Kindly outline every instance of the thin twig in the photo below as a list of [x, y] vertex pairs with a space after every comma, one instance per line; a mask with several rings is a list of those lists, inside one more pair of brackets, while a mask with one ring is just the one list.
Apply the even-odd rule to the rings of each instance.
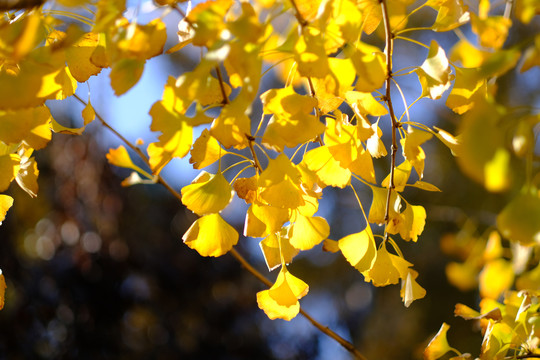
[[396, 160], [397, 146], [397, 142], [396, 131], [400, 124], [397, 122], [392, 103], [391, 96], [392, 66], [392, 59], [394, 35], [391, 30], [390, 25], [387, 5], [385, 0], [379, 0], [381, 7], [385, 29], [386, 41], [385, 51], [387, 67], [387, 74], [385, 83], [386, 91], [384, 98], [385, 102], [387, 103], [392, 125], [392, 137], [391, 154], [390, 179], [388, 187], [385, 214], [385, 239], [388, 238], [387, 228], [389, 223], [390, 204], [392, 192], [395, 188], [394, 177], [394, 172]]
[[223, 97], [222, 104], [229, 104], [229, 100], [225, 90], [224, 83], [224, 82], [219, 65], [218, 64], [215, 68], [218, 80], [219, 80], [219, 83], [222, 96]]
[[256, 139], [252, 136], [248, 134], [245, 134], [246, 137], [248, 141], [248, 145], [253, 158], [253, 162], [254, 166], [259, 173], [263, 172], [262, 171], [262, 168], [258, 160], [253, 144], [255, 140]]

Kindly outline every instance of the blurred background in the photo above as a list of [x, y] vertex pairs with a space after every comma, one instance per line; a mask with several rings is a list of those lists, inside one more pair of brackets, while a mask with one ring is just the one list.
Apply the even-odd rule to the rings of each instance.
[[[181, 237], [196, 217], [159, 185], [119, 186], [129, 172], [109, 166], [104, 158], [109, 148], [122, 144], [95, 121], [82, 136], [54, 134], [51, 144], [36, 154], [40, 173], [38, 198], [32, 199], [13, 185], [10, 191], [16, 202], [0, 228], [0, 266], [7, 280], [6, 306], [0, 313], [0, 359], [350, 359], [348, 352], [316, 329], [300, 315], [290, 322], [270, 319], [257, 306], [255, 293], [265, 288], [231, 256], [205, 259], [182, 243]], [[454, 305], [459, 302], [475, 308], [479, 299], [476, 290], [460, 291], [446, 280], [445, 264], [461, 259], [441, 249], [441, 241], [481, 235], [494, 224], [495, 216], [509, 199], [506, 195], [493, 195], [462, 175], [448, 149], [435, 139], [422, 146], [427, 155], [424, 179], [443, 190], [439, 194], [408, 188], [403, 195], [411, 203], [425, 206], [428, 220], [418, 243], [398, 242], [406, 257], [420, 274], [418, 281], [427, 291], [427, 296], [405, 309], [399, 295], [399, 286], [376, 288], [364, 282], [362, 275], [352, 268], [340, 254], [324, 253], [320, 246], [296, 257], [289, 270], [310, 285], [310, 293], [300, 301], [303, 308], [313, 317], [353, 343], [369, 359], [419, 359], [426, 344], [444, 321], [453, 326], [448, 338], [453, 347], [477, 355], [482, 338], [472, 322], [453, 318]], [[140, 137], [147, 144], [157, 137], [148, 131], [151, 120], [147, 110], [160, 98], [168, 75], [176, 76], [196, 66], [198, 53], [189, 52], [158, 57], [148, 61], [140, 84], [118, 99], [111, 94], [107, 70], [76, 91], [85, 100], [89, 91], [93, 106], [111, 125], [133, 142]], [[325, 189], [319, 212], [331, 224], [331, 238], [335, 240], [364, 228], [361, 212], [351, 191]], [[501, 102], [515, 105], [532, 104], [538, 107], [539, 85], [540, 72], [536, 68], [523, 75], [513, 71], [498, 80]], [[411, 119], [455, 133], [457, 120], [444, 105], [445, 97], [437, 102], [422, 100], [412, 108]], [[48, 102], [56, 121], [68, 126], [82, 126], [82, 105], [69, 99], [61, 103]], [[163, 174], [176, 190], [189, 183], [197, 174], [185, 159], [172, 162]], [[428, 50], [396, 41], [396, 68], [422, 64]], [[237, 249], [263, 273], [268, 273], [256, 239], [241, 237]], [[242, 234], [245, 205], [236, 198], [223, 215]], [[409, 103], [419, 95], [420, 87], [415, 74], [398, 79]], [[133, 15], [144, 21], [157, 15], [151, 2], [133, 2], [140, 9]], [[164, 18], [170, 26], [168, 47], [175, 45], [178, 16], [170, 13]], [[452, 33], [443, 33], [436, 39], [446, 50], [459, 39]], [[354, 183], [367, 210], [371, 201], [371, 190]], [[388, 158], [375, 162], [379, 182], [387, 175]], [[434, 34], [414, 33], [410, 36], [427, 44]], [[271, 72], [263, 86], [279, 86], [277, 75]], [[389, 143], [388, 119], [381, 120], [385, 144]], [[517, 26], [508, 41], [516, 41], [526, 29]], [[375, 36], [366, 40], [382, 47], [382, 41]], [[399, 113], [403, 112], [403, 105], [396, 105]], [[267, 276], [274, 280], [276, 271]], [[466, 25], [463, 33], [471, 35]]]

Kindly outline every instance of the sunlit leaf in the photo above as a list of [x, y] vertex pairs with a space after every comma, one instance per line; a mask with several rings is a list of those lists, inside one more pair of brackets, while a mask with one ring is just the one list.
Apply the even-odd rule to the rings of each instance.
[[214, 121], [211, 128], [210, 133], [215, 138], [226, 148], [234, 147], [238, 149], [241, 149], [246, 147], [248, 143], [246, 136], [251, 133], [251, 122], [248, 114], [247, 116], [249, 104], [237, 97], [232, 103], [225, 105], [220, 114]]
[[189, 185], [183, 187], [181, 191], [183, 204], [189, 209], [199, 215], [202, 215], [212, 213], [216, 213], [224, 209], [228, 205], [232, 198], [232, 188], [221, 172], [214, 175], [203, 172]]
[[37, 150], [44, 148], [51, 139], [51, 131], [50, 126], [52, 118], [49, 109], [45, 106], [39, 106], [39, 107], [15, 111], [0, 111], [0, 140], [7, 144], [17, 144], [24, 141], [31, 147]]
[[461, 317], [467, 320], [476, 319], [474, 320], [485, 319], [491, 319], [497, 321], [502, 320], [502, 316], [500, 308], [495, 308], [488, 312], [483, 314], [465, 305], [457, 303], [455, 307], [454, 315]]
[[51, 120], [51, 125], [50, 127], [53, 132], [58, 133], [72, 135], [82, 135], [85, 129], [85, 126], [84, 126], [80, 128], [72, 128], [64, 126], [56, 121], [53, 117]]
[[330, 232], [330, 228], [326, 220], [321, 217], [309, 217], [297, 214], [294, 223], [291, 228], [290, 237], [290, 244], [297, 249], [302, 250], [309, 250], [327, 238]]
[[540, 242], [540, 217], [540, 198], [532, 195], [524, 194], [516, 197], [504, 208], [497, 218], [497, 226], [503, 236], [512, 241], [518, 242], [524, 245], [528, 245]]
[[92, 106], [90, 101], [89, 100], [87, 104], [85, 107], [82, 112], [82, 117], [84, 121], [84, 126], [88, 125], [88, 124], [94, 120], [96, 116], [94, 108]]
[[279, 318], [289, 321], [297, 315], [300, 309], [298, 300], [307, 294], [309, 289], [307, 284], [300, 279], [290, 274], [286, 268], [282, 267], [277, 279], [273, 286], [269, 290], [265, 290], [257, 293], [257, 299], [258, 305], [266, 314], [271, 319]]
[[358, 77], [355, 87], [357, 91], [366, 93], [374, 91], [380, 88], [383, 84], [386, 78], [387, 68], [386, 62], [384, 54], [377, 47], [358, 41], [356, 44], [356, 48], [346, 47], [345, 52], [351, 60], [357, 73]]
[[36, 197], [38, 190], [38, 185], [37, 181], [39, 172], [35, 159], [29, 157], [33, 150], [29, 150], [27, 153], [21, 156], [21, 160], [19, 170], [16, 176], [16, 180], [18, 184], [26, 193], [32, 197]]
[[419, 276], [417, 272], [412, 270], [408, 272], [406, 279], [402, 279], [402, 284], [400, 294], [404, 303], [405, 307], [409, 307], [412, 302], [416, 300], [424, 298], [426, 294], [426, 290], [419, 285], [416, 281], [416, 277]]
[[290, 244], [289, 239], [283, 236], [272, 234], [261, 241], [259, 245], [263, 253], [269, 271], [271, 271], [283, 264], [282, 263], [281, 258], [287, 264], [291, 263], [294, 256], [296, 256], [299, 252], [299, 250], [295, 248]]
[[5, 155], [0, 155], [0, 193], [6, 190], [17, 175], [19, 171], [20, 165], [20, 157], [15, 154], [9, 154]]
[[338, 241], [339, 249], [350, 264], [360, 272], [366, 271], [372, 268], [375, 260], [377, 251], [375, 241], [371, 229], [368, 227], [361, 232], [348, 235]]
[[142, 75], [144, 68], [145, 61], [143, 60], [124, 58], [114, 63], [114, 64], [110, 73], [111, 86], [113, 89], [116, 96], [119, 96], [125, 93], [129, 90], [138, 82]]
[[444, 355], [451, 350], [451, 348], [447, 340], [447, 333], [450, 327], [447, 323], [443, 323], [437, 334], [433, 337], [428, 345], [424, 351], [424, 360], [434, 360], [438, 359]]
[[5, 219], [7, 212], [11, 207], [12, 206], [14, 201], [12, 197], [8, 196], [9, 195], [0, 194], [0, 226]]
[[422, 95], [434, 99], [439, 99], [442, 95], [450, 86], [450, 77], [451, 69], [444, 50], [437, 42], [433, 40], [430, 45], [429, 52], [427, 58], [421, 66], [416, 71], [422, 86]]
[[514, 279], [514, 274], [511, 263], [503, 259], [498, 259], [489, 262], [485, 265], [482, 271], [479, 275], [480, 291], [480, 295], [484, 298], [488, 298], [497, 299], [501, 294], [512, 286]]
[[308, 169], [315, 172], [319, 180], [325, 185], [343, 188], [350, 183], [351, 175], [351, 171], [340, 166], [339, 162], [334, 158], [326, 145], [311, 150], [304, 155], [303, 161], [306, 165]]
[[189, 160], [190, 164], [193, 164], [194, 169], [199, 169], [203, 168], [212, 164], [220, 158], [226, 151], [222, 150], [218, 142], [210, 133], [208, 129], [204, 129], [198, 139], [193, 143], [193, 147], [190, 151], [191, 156]]
[[398, 256], [388, 253], [385, 244], [377, 250], [377, 254], [374, 262], [371, 268], [363, 273], [365, 277], [366, 281], [371, 281], [374, 286], [380, 287], [398, 283], [400, 278], [405, 278], [407, 275], [408, 269], [412, 264]]
[[228, 252], [233, 246], [237, 244], [239, 237], [238, 232], [230, 225], [218, 214], [209, 214], [197, 219], [186, 232], [182, 238], [185, 244], [196, 251], [202, 256], [207, 256], [218, 257]]
[[432, 26], [433, 30], [442, 32], [451, 30], [456, 28], [469, 21], [470, 17], [470, 13], [467, 10], [467, 6], [464, 5], [462, 0], [428, 0], [427, 5], [437, 10], [437, 18]]
[[478, 35], [479, 42], [482, 47], [497, 49], [502, 47], [507, 37], [509, 28], [512, 24], [511, 20], [502, 16], [492, 16], [484, 18], [480, 18], [473, 13], [471, 13], [471, 23], [472, 31]]
[[89, 32], [84, 34], [82, 38], [75, 44], [66, 49], [66, 60], [71, 73], [76, 80], [80, 82], [84, 82], [88, 80], [90, 76], [99, 74], [101, 71], [101, 67], [96, 66], [90, 59], [98, 44], [98, 34]]

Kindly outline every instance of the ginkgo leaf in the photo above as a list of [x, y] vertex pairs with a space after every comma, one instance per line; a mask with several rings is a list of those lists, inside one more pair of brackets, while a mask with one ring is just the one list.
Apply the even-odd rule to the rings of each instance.
[[281, 153], [276, 159], [271, 159], [266, 169], [261, 174], [258, 179], [258, 186], [261, 188], [260, 197], [270, 205], [283, 208], [296, 208], [304, 204], [303, 197], [303, 193], [299, 186], [300, 173], [293, 165], [289, 159], [285, 154]]
[[358, 76], [355, 88], [358, 92], [369, 93], [378, 89], [383, 85], [386, 78], [387, 71], [387, 67], [384, 53], [381, 52], [379, 48], [359, 41], [356, 41], [356, 48], [350, 47], [345, 47], [345, 53], [351, 60]]
[[383, 157], [387, 155], [387, 151], [383, 142], [381, 138], [383, 134], [381, 129], [378, 126], [379, 119], [371, 125], [373, 130], [373, 134], [366, 142], [366, 147], [372, 157], [377, 158]]
[[226, 29], [226, 25], [224, 21], [224, 17], [233, 3], [233, 0], [208, 0], [197, 5], [190, 11], [187, 17], [187, 21], [194, 26], [195, 32], [192, 40], [194, 45], [201, 46], [211, 47], [216, 40], [220, 38], [220, 32]]
[[117, 32], [113, 37], [117, 38], [116, 45], [118, 49], [122, 52], [122, 58], [130, 58], [142, 61], [149, 59], [162, 53], [167, 38], [166, 25], [159, 17], [150, 21], [147, 25], [142, 25], [135, 23], [122, 22], [116, 26]]
[[[38, 185], [37, 181], [39, 173], [38, 167], [36, 162], [34, 158], [29, 158], [29, 154], [28, 156], [22, 156], [19, 169], [16, 176], [16, 180], [19, 186], [28, 194], [32, 197], [36, 197], [38, 190]], [[31, 150], [27, 153], [31, 154]]]
[[309, 151], [305, 154], [302, 162], [306, 165], [308, 169], [315, 172], [319, 180], [325, 185], [343, 188], [350, 183], [351, 175], [351, 170], [341, 167], [338, 161], [334, 158], [326, 145], [320, 147], [316, 148]]
[[216, 213], [224, 209], [228, 205], [232, 198], [232, 188], [221, 172], [214, 175], [202, 172], [191, 184], [183, 187], [181, 191], [182, 199], [183, 204], [189, 209], [199, 215], [202, 215], [212, 213]]
[[502, 16], [490, 16], [485, 18], [481, 18], [471, 12], [471, 25], [472, 31], [478, 35], [479, 42], [482, 47], [489, 48], [498, 49], [502, 47], [508, 35], [508, 30], [512, 24], [511, 20]]
[[375, 99], [371, 93], [365, 92], [353, 91], [349, 91], [345, 93], [347, 102], [352, 105], [353, 103], [357, 108], [358, 112], [363, 115], [382, 116], [387, 114], [388, 110], [379, 102]]
[[436, 135], [439, 140], [449, 148], [454, 156], [459, 156], [460, 148], [460, 143], [459, 136], [454, 136], [446, 131], [436, 127], [433, 128], [437, 131]]
[[445, 31], [449, 31], [454, 29], [469, 21], [470, 19], [470, 14], [467, 10], [468, 7], [464, 5], [462, 0], [429, 0], [427, 5], [437, 10], [437, 18], [432, 26], [432, 30], [441, 32]]
[[258, 186], [263, 187], [268, 187], [279, 184], [283, 181], [288, 179], [292, 181], [293, 183], [298, 184], [300, 180], [301, 175], [299, 170], [294, 166], [290, 160], [284, 153], [280, 153], [275, 159], [270, 159], [266, 168], [260, 175], [258, 179]]
[[426, 294], [426, 290], [419, 285], [416, 280], [418, 273], [412, 270], [408, 272], [406, 279], [402, 279], [402, 285], [401, 289], [400, 294], [404, 303], [405, 307], [409, 307], [412, 302], [416, 300], [424, 298]]
[[412, 165], [415, 169], [421, 180], [423, 177], [425, 154], [424, 150], [419, 146], [428, 140], [431, 139], [432, 135], [431, 133], [419, 130], [409, 125], [406, 138], [400, 140], [403, 150], [403, 155]]
[[498, 259], [489, 262], [485, 265], [482, 271], [479, 275], [480, 291], [480, 295], [485, 298], [497, 299], [502, 293], [510, 288], [514, 281], [514, 273], [512, 267], [512, 263], [502, 259]]
[[461, 62], [462, 68], [467, 68], [472, 70], [479, 67], [492, 55], [490, 52], [482, 50], [478, 48], [472, 44], [466, 39], [461, 39], [451, 48], [450, 53], [450, 60], [454, 63]]
[[84, 122], [84, 126], [88, 125], [91, 122], [95, 119], [96, 115], [95, 111], [92, 105], [91, 104], [90, 99], [87, 104], [83, 110], [82, 111], [82, 117]]
[[486, 80], [480, 74], [477, 68], [472, 69], [462, 68], [456, 67], [456, 79], [453, 87], [447, 99], [446, 105], [458, 114], [462, 114], [471, 109], [478, 102], [485, 98], [487, 89], [486, 84]]
[[167, 106], [168, 105], [164, 100], [154, 103], [149, 113], [152, 118], [151, 130], [161, 132], [157, 142], [149, 144], [148, 148], [149, 160], [152, 170], [157, 175], [169, 161], [174, 158], [183, 158], [188, 154], [191, 147], [193, 136], [193, 130], [188, 118], [182, 114]]
[[0, 155], [0, 192], [7, 190], [13, 179], [14, 180], [18, 173], [20, 168], [20, 157], [15, 154], [9, 154], [5, 155]]
[[240, 98], [238, 97], [230, 103], [224, 106], [219, 116], [213, 121], [210, 133], [215, 138], [226, 148], [234, 147], [240, 149], [247, 147], [248, 142], [246, 136], [251, 133], [251, 122], [249, 116], [247, 115], [249, 104]]
[[289, 321], [297, 315], [300, 309], [298, 300], [307, 294], [309, 289], [307, 284], [298, 278], [289, 273], [285, 266], [282, 268], [274, 284], [269, 290], [265, 290], [257, 293], [257, 299], [258, 305], [266, 314], [271, 319], [275, 319], [279, 318]]
[[80, 128], [71, 128], [64, 126], [56, 121], [53, 117], [51, 120], [51, 125], [50, 127], [53, 132], [58, 133], [72, 135], [80, 135], [84, 132], [85, 128], [85, 126], [84, 126]]
[[132, 169], [141, 173], [145, 174], [145, 171], [138, 166], [134, 164], [130, 157], [128, 152], [124, 146], [121, 144], [118, 148], [114, 149], [111, 148], [107, 154], [106, 157], [110, 164], [121, 167]]
[[468, 320], [475, 319], [473, 320], [485, 319], [489, 319], [493, 320], [498, 321], [502, 320], [502, 315], [501, 310], [497, 307], [488, 312], [483, 314], [465, 305], [459, 303], [455, 305], [454, 315], [462, 318]]
[[477, 276], [478, 274], [478, 269], [472, 264], [468, 262], [463, 263], [451, 262], [446, 265], [445, 272], [446, 276], [449, 282], [463, 292], [471, 290], [476, 288], [478, 284]]
[[102, 69], [94, 64], [90, 59], [98, 44], [98, 34], [90, 32], [89, 33], [85, 33], [79, 41], [66, 49], [66, 61], [73, 77], [79, 82], [84, 82], [88, 80], [90, 76], [99, 74]]
[[228, 252], [233, 246], [237, 244], [239, 237], [238, 232], [230, 225], [218, 214], [209, 214], [197, 219], [186, 232], [182, 238], [185, 244], [196, 251], [202, 256], [207, 256], [218, 257]]
[[325, 78], [330, 72], [329, 62], [327, 57], [323, 35], [321, 31], [315, 27], [306, 27], [294, 47], [294, 58], [297, 63], [298, 71], [301, 75], [306, 77]]
[[[395, 191], [399, 192], [403, 192], [410, 176], [412, 168], [411, 162], [406, 159], [399, 165], [394, 169], [393, 177], [394, 183], [394, 187]], [[382, 186], [388, 188], [390, 181], [390, 173], [381, 183]]]
[[450, 77], [451, 69], [444, 50], [437, 42], [433, 40], [430, 45], [427, 58], [421, 66], [416, 71], [422, 86], [422, 95], [434, 99], [439, 99], [442, 95], [450, 86]]
[[428, 345], [424, 351], [424, 360], [437, 360], [448, 352], [452, 350], [448, 342], [447, 337], [447, 333], [450, 327], [447, 323], [443, 323], [437, 334], [433, 337]]
[[233, 187], [238, 197], [244, 200], [248, 204], [252, 203], [256, 200], [258, 187], [257, 184], [258, 181], [256, 176], [248, 178], [237, 178], [233, 185]]
[[12, 197], [8, 196], [9, 195], [0, 194], [0, 226], [5, 219], [5, 218], [8, 211], [11, 207], [12, 206], [14, 201]]
[[388, 233], [393, 234], [399, 233], [402, 238], [407, 241], [412, 240], [416, 242], [419, 236], [423, 231], [425, 225], [426, 215], [424, 207], [417, 205], [411, 205], [407, 203], [407, 206], [403, 212], [393, 218], [390, 222], [387, 229]]
[[281, 230], [281, 228], [285, 222], [289, 220], [290, 216], [289, 211], [291, 210], [284, 208], [280, 208], [254, 202], [248, 210], [246, 216], [244, 231], [244, 236], [259, 237], [265, 237], [268, 235], [273, 234]]
[[7, 144], [17, 144], [24, 141], [31, 147], [37, 150], [44, 148], [51, 139], [51, 131], [50, 126], [52, 119], [49, 109], [45, 106], [39, 106], [39, 107], [14, 111], [0, 111], [0, 140]]
[[406, 278], [408, 271], [408, 267], [412, 266], [412, 264], [398, 256], [388, 253], [385, 245], [384, 244], [377, 250], [377, 254], [374, 262], [372, 266], [369, 270], [363, 272], [366, 282], [371, 281], [374, 286], [380, 287], [398, 283], [400, 278]]
[[372, 268], [377, 254], [376, 246], [374, 238], [370, 228], [368, 227], [361, 232], [348, 235], [338, 241], [339, 249], [350, 264], [360, 272], [366, 271]]
[[282, 151], [285, 146], [292, 148], [300, 144], [313, 139], [319, 135], [324, 131], [325, 127], [316, 116], [310, 114], [317, 105], [317, 100], [309, 96], [300, 95], [295, 92], [294, 88], [290, 86], [282, 89], [272, 89], [267, 91], [260, 96], [264, 106], [263, 109], [265, 114], [273, 114], [263, 136], [262, 143], [269, 148]]
[[[374, 186], [370, 186], [373, 194], [373, 198], [371, 206], [369, 211], [368, 220], [371, 223], [381, 224], [385, 223], [386, 204], [387, 200], [388, 193], [388, 189]], [[395, 218], [399, 215], [399, 211], [401, 207], [401, 199], [394, 190], [392, 192], [390, 200], [389, 217], [390, 221]]]
[[191, 156], [188, 163], [193, 164], [194, 169], [200, 169], [210, 165], [217, 161], [225, 151], [221, 149], [221, 148], [218, 142], [210, 133], [208, 129], [204, 129], [198, 139], [193, 143], [193, 147], [190, 151]]
[[416, 187], [417, 188], [428, 191], [437, 192], [441, 192], [441, 190], [436, 186], [430, 183], [428, 183], [424, 181], [419, 180], [412, 184], [408, 184], [408, 186]]
[[294, 256], [296, 256], [299, 252], [299, 250], [295, 248], [290, 244], [289, 239], [281, 235], [271, 234], [259, 243], [259, 245], [263, 253], [269, 272], [282, 265], [282, 257], [285, 264], [291, 263]]
[[136, 59], [123, 58], [113, 64], [110, 74], [111, 87], [112, 87], [116, 96], [119, 96], [125, 93], [129, 90], [138, 82], [142, 75], [144, 69], [145, 61]]
[[323, 251], [327, 252], [336, 253], [340, 251], [339, 245], [339, 241], [337, 241], [329, 239], [325, 239], [323, 242], [323, 248], [322, 246]]
[[536, 196], [525, 194], [516, 197], [504, 208], [497, 218], [497, 226], [503, 236], [508, 239], [526, 245], [536, 244], [540, 243], [540, 222], [537, 220], [540, 219], [540, 198]]
[[510, 348], [506, 345], [512, 343], [512, 339], [515, 335], [514, 329], [504, 322], [496, 322], [490, 321], [487, 326], [482, 343], [480, 358], [485, 359], [503, 359]]
[[297, 249], [302, 250], [309, 250], [327, 238], [330, 232], [330, 228], [326, 220], [321, 217], [309, 217], [297, 214], [290, 231], [290, 244]]

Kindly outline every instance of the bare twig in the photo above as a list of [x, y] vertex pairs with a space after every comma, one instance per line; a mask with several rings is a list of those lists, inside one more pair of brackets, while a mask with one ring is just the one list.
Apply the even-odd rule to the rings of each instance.
[[392, 137], [391, 154], [390, 179], [388, 189], [385, 213], [385, 239], [388, 238], [387, 228], [389, 223], [390, 202], [392, 193], [395, 187], [394, 178], [394, 172], [396, 161], [396, 155], [398, 147], [397, 142], [396, 132], [399, 126], [394, 111], [391, 98], [392, 65], [392, 59], [394, 35], [390, 27], [388, 11], [386, 0], [379, 0], [381, 7], [385, 29], [386, 41], [385, 51], [387, 68], [387, 73], [385, 82], [386, 92], [384, 98], [385, 102], [387, 103], [392, 125]]

